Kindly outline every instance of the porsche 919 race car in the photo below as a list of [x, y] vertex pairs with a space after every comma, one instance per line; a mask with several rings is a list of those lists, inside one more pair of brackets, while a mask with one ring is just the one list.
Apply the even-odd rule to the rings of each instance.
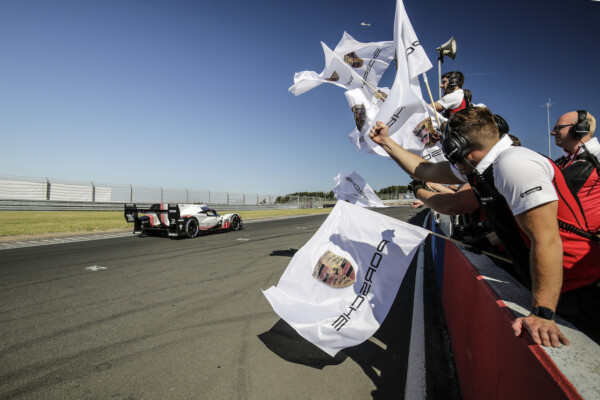
[[171, 237], [183, 238], [187, 237], [191, 238], [195, 237], [201, 232], [225, 230], [237, 231], [243, 227], [243, 222], [239, 214], [234, 213], [230, 214], [220, 215], [213, 209], [205, 205], [195, 204], [154, 204], [147, 208], [139, 208], [134, 204], [125, 204], [125, 209], [124, 213], [126, 221], [134, 223], [134, 233], [143, 235], [152, 232], [165, 232]]

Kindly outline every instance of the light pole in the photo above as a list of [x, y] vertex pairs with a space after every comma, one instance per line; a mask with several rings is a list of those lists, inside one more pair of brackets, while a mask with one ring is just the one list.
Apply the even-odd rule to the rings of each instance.
[[453, 60], [455, 59], [457, 46], [456, 45], [456, 41], [452, 35], [451, 39], [437, 48], [438, 58], [438, 88], [439, 98], [443, 97], [442, 96], [441, 89], [441, 64], [444, 60], [444, 56], [449, 56]]
[[548, 102], [541, 106], [541, 107], [545, 107], [547, 110], [547, 116], [548, 136], [548, 147], [549, 153], [548, 151], [548, 156], [551, 160], [551, 134], [550, 125], [549, 108], [555, 103], [551, 103], [551, 99], [549, 98]]

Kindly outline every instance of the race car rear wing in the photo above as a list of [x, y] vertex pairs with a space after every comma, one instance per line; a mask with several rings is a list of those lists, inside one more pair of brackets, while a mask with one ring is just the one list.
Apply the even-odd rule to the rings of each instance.
[[[134, 233], [140, 233], [142, 229], [142, 220], [139, 214], [151, 213], [156, 214], [159, 216], [162, 223], [160, 229], [177, 232], [177, 223], [180, 218], [180, 210], [178, 204], [154, 204], [149, 207], [144, 207], [138, 208], [136, 204], [125, 204], [124, 209], [124, 216], [127, 222], [134, 223]], [[168, 217], [165, 220], [164, 216]]]

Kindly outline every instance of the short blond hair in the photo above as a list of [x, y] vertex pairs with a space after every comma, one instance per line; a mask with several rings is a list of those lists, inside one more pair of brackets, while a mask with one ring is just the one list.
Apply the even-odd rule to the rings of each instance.
[[493, 114], [487, 107], [471, 107], [459, 111], [452, 116], [448, 122], [450, 130], [459, 134], [467, 140], [473, 149], [482, 149], [490, 147], [499, 140], [500, 134]]
[[587, 119], [590, 125], [590, 136], [592, 136], [594, 134], [596, 126], [596, 120], [594, 116], [588, 112], [587, 117]]

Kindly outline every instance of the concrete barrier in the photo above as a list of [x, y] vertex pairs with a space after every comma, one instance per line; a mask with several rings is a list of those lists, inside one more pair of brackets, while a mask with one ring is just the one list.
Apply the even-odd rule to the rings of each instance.
[[[583, 399], [600, 398], [600, 347], [568, 322], [558, 317], [556, 321], [562, 332], [571, 340], [571, 345], [558, 348], [546, 348], [535, 344], [527, 333], [515, 338], [511, 326], [512, 321], [517, 317], [530, 314], [531, 293], [486, 256], [474, 254], [440, 238], [435, 238], [432, 243], [436, 272], [441, 289], [443, 305], [462, 394], [464, 399]], [[433, 223], [434, 229], [443, 234], [448, 234], [449, 219], [443, 216], [439, 224]]]

